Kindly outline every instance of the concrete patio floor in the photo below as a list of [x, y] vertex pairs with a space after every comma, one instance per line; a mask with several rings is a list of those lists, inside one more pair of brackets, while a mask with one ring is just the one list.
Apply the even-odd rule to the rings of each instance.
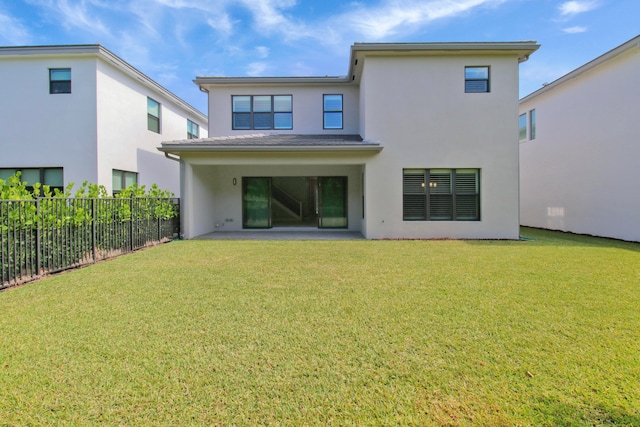
[[229, 231], [218, 231], [196, 237], [195, 239], [206, 240], [360, 240], [364, 239], [361, 233], [347, 230], [332, 230], [313, 228], [280, 227], [271, 229], [257, 230]]

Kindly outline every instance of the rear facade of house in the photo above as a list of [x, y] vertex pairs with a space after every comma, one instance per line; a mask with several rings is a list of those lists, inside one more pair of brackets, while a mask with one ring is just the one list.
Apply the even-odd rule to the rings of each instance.
[[165, 141], [160, 150], [181, 161], [183, 237], [190, 238], [214, 232], [260, 229], [341, 229], [359, 232], [366, 238], [484, 238], [515, 239], [519, 238], [517, 113], [518, 105], [518, 65], [539, 47], [533, 42], [509, 42], [505, 43], [447, 43], [359, 44], [352, 45], [348, 76], [342, 77], [198, 77], [194, 82], [208, 93], [210, 118], [208, 139]]
[[99, 44], [53, 46], [0, 47], [0, 79], [2, 86], [3, 99], [0, 105], [0, 178], [6, 179], [17, 171], [22, 173], [21, 179], [29, 185], [39, 182], [61, 190], [73, 181], [76, 190], [85, 181], [102, 185], [112, 194], [131, 184], [147, 185], [155, 184], [176, 194], [180, 191], [179, 164], [167, 158], [155, 148], [165, 139], [207, 136], [207, 119], [203, 114]]

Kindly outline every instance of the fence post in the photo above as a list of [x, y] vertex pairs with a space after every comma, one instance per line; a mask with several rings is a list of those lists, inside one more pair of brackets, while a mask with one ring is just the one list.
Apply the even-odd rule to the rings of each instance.
[[96, 229], [97, 216], [96, 205], [96, 199], [92, 197], [91, 201], [92, 211], [92, 223], [91, 232], [92, 248], [93, 262], [96, 263], [97, 261], [97, 252]]
[[36, 275], [39, 276], [41, 275], [41, 257], [42, 259], [41, 252], [41, 230], [43, 219], [41, 215], [40, 197], [37, 197], [36, 200]]
[[130, 206], [130, 235], [129, 233], [130, 241], [130, 252], [133, 252], [134, 248], [134, 234], [133, 236], [134, 228], [133, 224], [134, 218], [134, 214], [133, 209], [134, 205], [133, 201], [134, 201], [132, 196], [129, 200]]
[[[157, 214], [157, 209], [154, 209], [154, 214], [157, 218], [156, 217], [157, 223], [157, 241], [161, 241], [163, 237], [162, 234], [162, 229], [161, 216]], [[160, 206], [162, 206], [162, 202], [159, 202]], [[155, 203], [158, 203], [157, 199]], [[157, 208], [157, 204], [156, 207]]]

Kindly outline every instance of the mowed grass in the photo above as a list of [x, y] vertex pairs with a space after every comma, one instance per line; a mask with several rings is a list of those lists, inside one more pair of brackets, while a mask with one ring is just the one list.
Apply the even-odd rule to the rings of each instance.
[[153, 425], [260, 425], [581, 426], [640, 425], [640, 244], [529, 229], [522, 229], [527, 241], [179, 241], [149, 249], [0, 293], [0, 425], [111, 425], [130, 426]]

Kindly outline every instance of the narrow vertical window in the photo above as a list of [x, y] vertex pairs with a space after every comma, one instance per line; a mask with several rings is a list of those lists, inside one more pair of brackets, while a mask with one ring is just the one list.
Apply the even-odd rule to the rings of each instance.
[[158, 133], [160, 133], [160, 104], [154, 100], [148, 97], [147, 108], [148, 106], [148, 130]]
[[537, 110], [533, 109], [529, 111], [529, 116], [530, 134], [529, 136], [532, 141], [536, 138], [536, 111]]
[[526, 113], [524, 113], [519, 116], [519, 142], [521, 142], [526, 141], [527, 137], [527, 126]]
[[465, 68], [465, 93], [485, 93], [490, 92], [489, 70], [489, 66], [469, 66]]
[[49, 69], [50, 94], [71, 94], [71, 68], [64, 68], [62, 69]]
[[251, 129], [252, 124], [251, 115], [251, 96], [232, 96], [232, 105], [233, 119], [232, 128], [238, 130]]
[[262, 130], [272, 129], [273, 125], [272, 118], [272, 96], [254, 96], [253, 99], [253, 129]]
[[323, 129], [343, 129], [343, 95], [338, 94], [336, 95], [323, 95]]
[[198, 124], [195, 123], [188, 119], [187, 120], [187, 139], [198, 139], [199, 137], [199, 128]]
[[273, 125], [274, 129], [292, 129], [292, 96], [288, 95], [281, 96], [273, 96], [273, 109], [274, 113], [273, 120]]

